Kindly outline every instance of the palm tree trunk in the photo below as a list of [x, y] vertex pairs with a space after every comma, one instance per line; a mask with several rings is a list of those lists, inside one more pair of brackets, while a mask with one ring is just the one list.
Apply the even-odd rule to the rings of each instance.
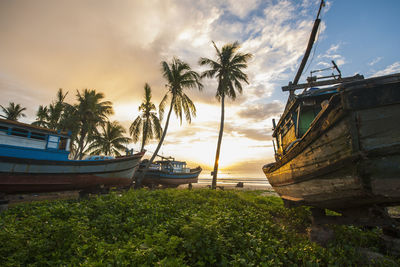
[[143, 135], [142, 138], [142, 142], [140, 151], [143, 152], [147, 137], [148, 129], [149, 122], [149, 118], [147, 116], [146, 121], [144, 127]]
[[224, 126], [224, 95], [222, 95], [221, 100], [221, 115], [220, 128], [217, 146], [215, 161], [214, 165], [214, 169], [212, 175], [213, 175], [212, 184], [212, 189], [216, 189], [217, 179], [218, 167], [219, 161], [220, 149], [222, 141], [223, 132]]
[[170, 118], [172, 111], [173, 107], [173, 103], [175, 99], [175, 97], [173, 96], [171, 101], [170, 108], [168, 113], [166, 122], [164, 128], [163, 133], [157, 147], [152, 156], [148, 162], [145, 168], [140, 176], [136, 179], [134, 188], [137, 189], [141, 187], [142, 185], [143, 178], [144, 178], [148, 170], [150, 165], [151, 165], [158, 153], [161, 147], [167, 132], [168, 127]]
[[86, 135], [86, 131], [85, 130], [81, 130], [80, 137], [78, 144], [77, 154], [75, 155], [75, 159], [77, 159], [82, 160], [84, 147], [84, 139]]
[[83, 141], [82, 136], [81, 134], [78, 142], [77, 152], [74, 159], [76, 159], [74, 160], [80, 159], [82, 147], [83, 147]]

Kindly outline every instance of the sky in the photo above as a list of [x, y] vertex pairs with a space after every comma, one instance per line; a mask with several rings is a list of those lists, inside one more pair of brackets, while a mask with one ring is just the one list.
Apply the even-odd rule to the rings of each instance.
[[[272, 132], [272, 118], [277, 118], [282, 113], [288, 94], [280, 89], [293, 80], [304, 52], [319, 5], [319, 0], [232, 0], [218, 1], [196, 0], [115, 0], [0, 0], [0, 105], [7, 106], [9, 102], [18, 103], [27, 108], [26, 115], [21, 121], [29, 123], [33, 122], [39, 105], [49, 105], [60, 87], [69, 92], [67, 102], [74, 103], [77, 90], [88, 88], [103, 92], [106, 100], [112, 101], [115, 113], [110, 119], [120, 121], [127, 128], [138, 115], [138, 107], [142, 101], [145, 83], [149, 83], [152, 89], [153, 102], [158, 105], [166, 91], [160, 63], [176, 57], [190, 64], [193, 70], [200, 72], [205, 69], [197, 64], [200, 57], [215, 58], [215, 52], [211, 40], [219, 46], [237, 41], [241, 44], [240, 52], [254, 54], [245, 71], [249, 77], [249, 85], [244, 85], [243, 92], [235, 101], [226, 101], [225, 125], [220, 158], [220, 170], [227, 176], [246, 177], [263, 177], [261, 168], [265, 164], [273, 161]], [[331, 59], [335, 61], [345, 77], [360, 74], [369, 77], [400, 72], [400, 36], [398, 28], [400, 24], [400, 0], [375, 1], [371, 0], [326, 0], [321, 16], [322, 21], [314, 48], [300, 82], [304, 81], [310, 71], [329, 67]], [[208, 177], [214, 162], [220, 119], [220, 104], [216, 98], [216, 80], [203, 80], [204, 88], [202, 92], [190, 89], [186, 92], [196, 105], [197, 115], [190, 124], [182, 123], [173, 115], [161, 154], [174, 157], [178, 160], [185, 160], [194, 167], [200, 165], [204, 168], [203, 175]], [[145, 147], [150, 151], [155, 151], [156, 141]], [[129, 145], [137, 151], [140, 147], [140, 143]]]

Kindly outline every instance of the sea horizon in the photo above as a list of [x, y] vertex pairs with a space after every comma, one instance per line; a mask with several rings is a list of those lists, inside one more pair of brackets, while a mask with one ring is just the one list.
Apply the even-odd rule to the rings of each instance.
[[[259, 186], [266, 186], [270, 187], [271, 186], [265, 176], [263, 177], [256, 175], [245, 174], [237, 173], [233, 173], [227, 172], [229, 173], [220, 172], [222, 173], [218, 173], [217, 181], [217, 185], [235, 185], [240, 182], [244, 182], [244, 185]], [[207, 174], [201, 173], [198, 179], [198, 184], [211, 184], [212, 180], [212, 175], [211, 177], [210, 173]]]

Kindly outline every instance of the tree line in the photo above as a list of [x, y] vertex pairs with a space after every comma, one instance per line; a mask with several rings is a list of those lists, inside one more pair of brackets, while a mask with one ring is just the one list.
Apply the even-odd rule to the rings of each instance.
[[[235, 99], [238, 93], [242, 93], [242, 82], [249, 84], [247, 74], [243, 72], [252, 56], [251, 54], [238, 52], [240, 47], [238, 42], [224, 45], [220, 50], [213, 41], [212, 43], [216, 51], [215, 60], [203, 57], [198, 60], [199, 65], [210, 67], [200, 74], [192, 69], [186, 62], [174, 57], [170, 62], [162, 61], [161, 66], [162, 75], [166, 82], [166, 92], [158, 107], [158, 112], [156, 105], [152, 102], [151, 86], [146, 83], [144, 87], [144, 97], [139, 109], [140, 114], [132, 123], [129, 128], [129, 137], [124, 136], [126, 130], [116, 121], [110, 121], [108, 116], [113, 114], [112, 102], [104, 100], [104, 94], [92, 89], [86, 89], [76, 92], [76, 104], [70, 104], [64, 101], [68, 93], [59, 88], [55, 100], [48, 106], [40, 105], [36, 113], [36, 120], [31, 124], [55, 130], [68, 131], [71, 135], [71, 154], [74, 159], [81, 159], [88, 154], [99, 154], [114, 155], [119, 156], [121, 151], [125, 150], [128, 143], [141, 141], [140, 151], [144, 151], [144, 147], [152, 140], [158, 140], [157, 147], [147, 164], [146, 169], [136, 181], [136, 185], [140, 186], [145, 173], [156, 157], [166, 136], [172, 111], [182, 124], [183, 117], [189, 124], [196, 115], [196, 108], [193, 102], [185, 93], [188, 89], [202, 90], [204, 85], [200, 82], [204, 78], [215, 78], [217, 82], [216, 97], [221, 104], [221, 118], [213, 173], [212, 188], [216, 188], [219, 158], [224, 126], [225, 114], [225, 97]], [[18, 104], [10, 102], [8, 107], [0, 106], [3, 112], [1, 117], [11, 120], [16, 120], [25, 116], [24, 111], [27, 109]], [[160, 126], [167, 111], [164, 127]]]

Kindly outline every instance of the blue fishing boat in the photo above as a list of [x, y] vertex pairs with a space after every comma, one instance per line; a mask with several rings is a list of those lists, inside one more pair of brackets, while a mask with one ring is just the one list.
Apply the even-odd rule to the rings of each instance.
[[139, 164], [144, 152], [116, 158], [106, 157], [93, 157], [83, 160], [69, 160], [71, 137], [69, 133], [51, 130], [45, 128], [8, 120], [0, 119], [0, 194], [7, 194], [77, 190], [91, 192], [99, 188], [122, 187], [131, 185], [133, 176]]
[[[186, 162], [182, 161], [176, 161], [175, 159], [162, 157], [163, 160], [159, 161], [156, 161], [150, 165], [149, 169], [143, 178], [142, 183], [143, 185], [151, 187], [155, 187], [160, 185], [164, 187], [176, 187], [183, 184], [189, 184], [198, 182], [198, 177], [202, 169], [200, 166], [192, 169], [187, 167]], [[136, 175], [140, 175], [144, 170], [148, 161], [147, 159], [142, 161], [136, 174]]]

